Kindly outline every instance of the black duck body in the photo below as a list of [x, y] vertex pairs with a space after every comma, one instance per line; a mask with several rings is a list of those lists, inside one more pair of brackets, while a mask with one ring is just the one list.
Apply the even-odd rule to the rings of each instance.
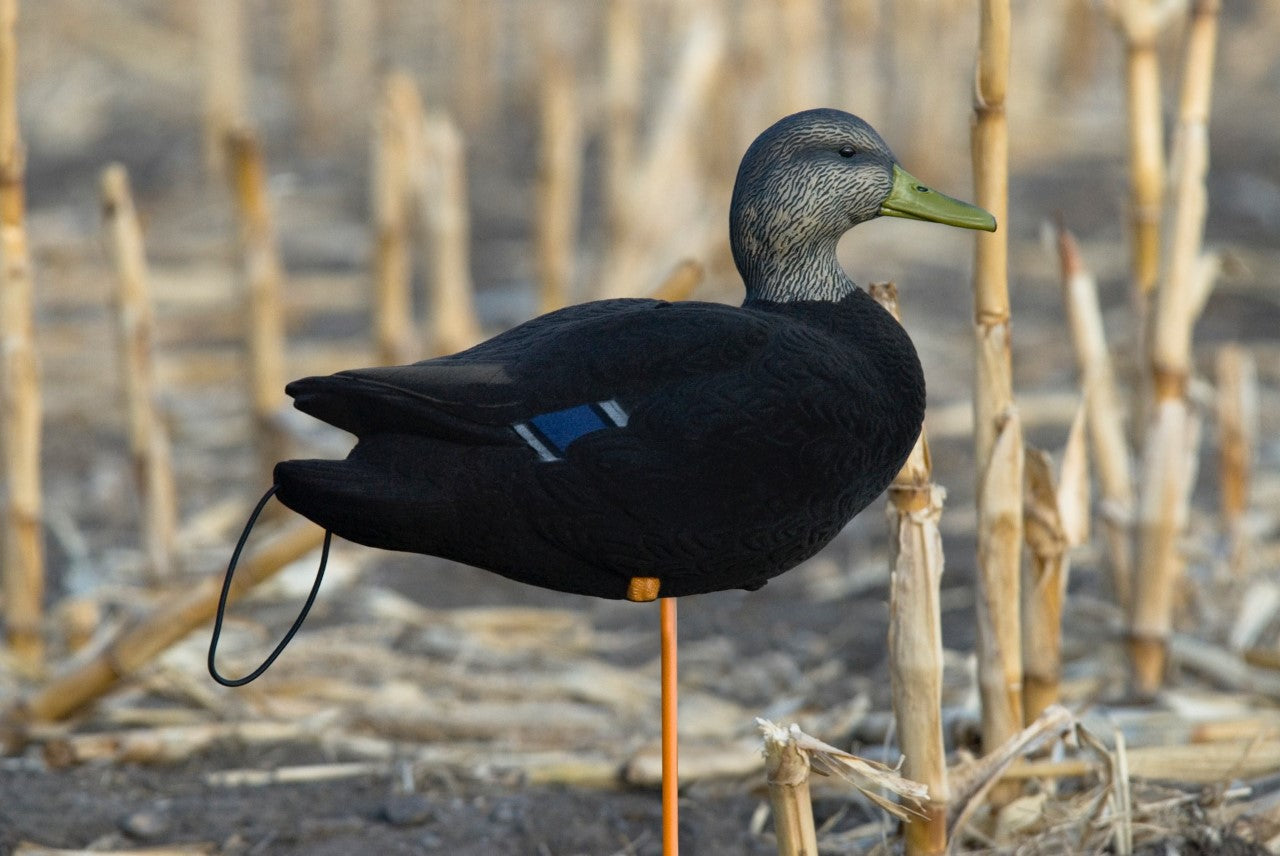
[[755, 588], [815, 553], [889, 484], [917, 438], [924, 413], [924, 381], [916, 353], [901, 326], [860, 289], [840, 301], [752, 302], [742, 306], [615, 299], [571, 307], [526, 323], [465, 352], [409, 366], [367, 369], [296, 381], [287, 388], [299, 409], [355, 434], [360, 440], [346, 461], [285, 461], [275, 468], [282, 503], [348, 540], [376, 547], [438, 555], [551, 589], [610, 598], [625, 597], [631, 577], [658, 577], [664, 597], [734, 588]]
[[346, 461], [285, 461], [275, 468], [279, 500], [332, 532], [360, 544], [446, 557], [546, 588], [610, 598], [628, 597], [632, 578], [658, 578], [660, 596], [679, 596], [732, 588], [755, 588], [815, 553], [890, 483], [918, 436], [924, 413], [924, 380], [914, 348], [900, 325], [843, 273], [834, 253], [840, 235], [857, 223], [885, 214], [994, 230], [991, 215], [922, 186], [897, 165], [883, 140], [859, 118], [835, 110], [812, 110], [785, 118], [759, 136], [743, 158], [732, 200], [730, 231], [734, 257], [747, 291], [743, 306], [630, 299], [589, 302], [537, 318], [466, 351], [408, 366], [364, 369], [295, 381], [287, 389], [298, 408], [355, 435], [358, 441]]

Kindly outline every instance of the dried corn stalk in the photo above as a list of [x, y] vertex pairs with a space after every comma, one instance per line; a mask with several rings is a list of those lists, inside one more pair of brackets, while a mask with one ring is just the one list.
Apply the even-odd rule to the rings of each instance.
[[676, 265], [659, 286], [650, 294], [651, 298], [674, 302], [688, 300], [693, 292], [701, 283], [705, 275], [705, 271], [702, 264], [692, 259], [684, 259]]
[[637, 12], [638, 0], [610, 0], [607, 14], [605, 39], [604, 112], [606, 121], [603, 134], [604, 186], [607, 245], [612, 248], [622, 244], [629, 223], [628, 208], [631, 202], [631, 171], [635, 168], [636, 130], [641, 98], [642, 66], [641, 27]]
[[1112, 590], [1118, 606], [1127, 611], [1132, 601], [1133, 567], [1131, 528], [1134, 510], [1132, 464], [1124, 429], [1124, 414], [1107, 345], [1095, 277], [1085, 266], [1074, 236], [1063, 227], [1057, 233], [1065, 307], [1084, 395], [1094, 468], [1098, 478], [1102, 504], [1101, 517], [1110, 559]]
[[1206, 202], [1205, 179], [1208, 166], [1208, 122], [1218, 7], [1216, 0], [1196, 0], [1187, 44], [1178, 123], [1175, 138], [1175, 205], [1164, 281], [1157, 294], [1151, 358], [1155, 404], [1144, 456], [1142, 495], [1139, 507], [1139, 558], [1131, 623], [1131, 651], [1135, 691], [1142, 695], [1152, 695], [1161, 685], [1166, 665], [1166, 641], [1172, 625], [1174, 599], [1183, 582], [1184, 560], [1179, 543], [1186, 526], [1199, 444], [1199, 419], [1186, 393], [1190, 379], [1192, 329], [1216, 277], [1217, 259], [1201, 255]]
[[632, 297], [646, 289], [646, 279], [652, 274], [651, 259], [662, 253], [662, 244], [673, 236], [663, 227], [672, 222], [688, 223], [700, 216], [699, 171], [693, 157], [695, 147], [689, 145], [712, 97], [726, 54], [726, 36], [720, 19], [700, 6], [692, 18], [649, 137], [640, 153], [634, 155], [628, 172], [610, 173], [619, 184], [612, 193], [611, 215], [619, 218], [607, 249], [599, 297]]
[[[913, 856], [946, 852], [946, 815], [949, 795], [941, 709], [943, 654], [941, 631], [940, 586], [944, 565], [939, 523], [945, 491], [932, 483], [928, 442], [923, 430], [906, 462], [889, 489], [890, 562], [891, 574], [889, 649], [893, 703], [906, 776], [927, 786], [929, 795], [918, 816], [909, 817], [905, 831], [907, 853]], [[899, 318], [896, 288], [890, 283], [873, 283], [871, 293], [893, 316]]]
[[1181, 542], [1188, 519], [1190, 495], [1194, 480], [1200, 433], [1200, 419], [1187, 400], [1170, 398], [1157, 402], [1143, 455], [1140, 503], [1138, 507], [1138, 555], [1133, 606], [1130, 622], [1130, 652], [1135, 690], [1144, 697], [1154, 694], [1163, 682], [1167, 659], [1167, 639], [1172, 627], [1174, 605], [1183, 582], [1185, 560]]
[[1018, 412], [1013, 410], [1001, 426], [985, 477], [979, 485], [979, 528], [978, 565], [983, 574], [976, 601], [978, 636], [978, 684], [983, 707], [983, 746], [999, 745], [995, 740], [999, 735], [1016, 733], [1022, 722], [1022, 681], [1020, 563], [1022, 544], [1022, 502], [1024, 450]]
[[204, 78], [204, 156], [206, 168], [221, 177], [227, 162], [225, 141], [228, 134], [246, 124], [248, 117], [246, 106], [246, 57], [242, 0], [224, 0], [220, 2], [200, 4], [200, 41]]
[[1022, 515], [1023, 451], [1021, 425], [1013, 399], [1007, 266], [1008, 136], [1005, 104], [1008, 81], [1011, 28], [1009, 0], [982, 0], [980, 7], [980, 37], [975, 82], [972, 145], [976, 203], [994, 214], [1001, 231], [975, 235], [974, 307], [977, 363], [975, 382], [975, 438], [978, 491], [978, 664], [985, 747], [1000, 745], [1018, 730], [1022, 722], [1019, 599]]
[[298, 117], [297, 123], [302, 147], [310, 152], [322, 148], [331, 136], [334, 124], [329, 111], [331, 105], [329, 88], [323, 85], [322, 77], [324, 53], [326, 5], [307, 0], [286, 0], [284, 11], [285, 21], [285, 48], [291, 104]]
[[379, 360], [390, 365], [412, 362], [420, 357], [413, 315], [413, 303], [410, 282], [411, 265], [408, 244], [411, 203], [415, 193], [413, 168], [422, 146], [423, 108], [416, 86], [407, 74], [398, 71], [387, 76], [375, 117], [372, 159], [371, 200], [375, 238], [374, 265], [374, 330]]
[[3, 614], [8, 643], [18, 669], [35, 676], [43, 668], [44, 648], [41, 631], [45, 582], [41, 522], [42, 506], [40, 469], [42, 405], [33, 316], [34, 293], [25, 219], [25, 157], [18, 127], [16, 42], [17, 0], [0, 0], [0, 441], [3, 454], [0, 471], [7, 483], [3, 525], [0, 529]]
[[807, 756], [798, 748], [790, 732], [770, 723], [760, 722], [763, 739], [766, 778], [774, 820], [779, 856], [805, 856], [818, 853], [816, 834], [809, 785], [810, 768]]
[[[795, 723], [786, 728], [757, 717], [756, 723], [762, 733], [766, 747], [792, 745], [813, 770], [821, 774], [838, 776], [854, 786], [861, 794], [883, 810], [900, 820], [905, 820], [917, 812], [918, 805], [929, 797], [927, 788], [922, 784], [899, 775], [895, 770], [877, 762], [861, 758], [832, 746], [805, 733]], [[894, 803], [881, 793], [887, 791], [905, 804]]]
[[366, 109], [369, 102], [376, 94], [376, 68], [380, 18], [382, 13], [379, 7], [364, 0], [337, 0], [334, 4], [333, 46], [330, 58], [332, 66], [330, 96], [339, 113], [359, 114]]
[[273, 215], [267, 186], [266, 169], [259, 141], [253, 132], [239, 128], [226, 138], [231, 179], [239, 225], [247, 348], [249, 393], [258, 441], [260, 465], [266, 473], [285, 455], [285, 439], [277, 418], [284, 405], [284, 354], [285, 342], [282, 303], [283, 269], [278, 252]]
[[[1161, 228], [1166, 178], [1159, 65], [1158, 36], [1186, 0], [1109, 0], [1107, 10], [1126, 47], [1126, 94], [1130, 196], [1129, 201], [1132, 298], [1136, 319], [1136, 363], [1141, 364], [1148, 354], [1151, 332], [1151, 306], [1159, 273], [1161, 246]], [[1151, 396], [1149, 375], [1139, 371], [1135, 385], [1133, 439], [1138, 448], [1143, 443], [1142, 428], [1150, 414]]]
[[1140, 297], [1143, 305], [1155, 289], [1160, 265], [1160, 227], [1165, 179], [1165, 169], [1157, 38], [1184, 0], [1111, 0], [1106, 6], [1126, 46], [1126, 94], [1130, 172], [1131, 266], [1136, 295]]
[[540, 142], [537, 176], [537, 199], [535, 243], [538, 275], [540, 283], [539, 311], [547, 312], [563, 307], [572, 301], [576, 240], [579, 220], [582, 158], [582, 121], [570, 58], [567, 53], [548, 48], [543, 60], [540, 100]]
[[419, 164], [422, 191], [419, 198], [420, 218], [426, 232], [424, 244], [429, 274], [431, 323], [430, 348], [436, 354], [451, 353], [471, 346], [483, 338], [473, 303], [473, 289], [470, 268], [470, 228], [466, 171], [462, 135], [451, 119], [439, 114], [431, 114], [425, 120], [425, 143]]
[[117, 334], [130, 432], [130, 446], [141, 499], [143, 538], [149, 571], [156, 579], [168, 576], [171, 570], [177, 514], [169, 438], [163, 419], [157, 411], [153, 367], [153, 319], [144, 246], [125, 168], [118, 163], [105, 168], [101, 181], [105, 228], [116, 271]]
[[1069, 575], [1069, 549], [1087, 540], [1089, 496], [1084, 434], [1084, 408], [1083, 403], [1072, 425], [1059, 477], [1055, 478], [1048, 453], [1028, 448], [1025, 461], [1026, 490], [1024, 532], [1031, 556], [1022, 588], [1022, 615], [1025, 721], [1029, 724], [1060, 697], [1062, 609]]
[[1219, 469], [1222, 523], [1229, 542], [1229, 567], [1234, 575], [1241, 575], [1247, 570], [1244, 519], [1249, 503], [1251, 477], [1258, 427], [1259, 393], [1255, 361], [1250, 354], [1239, 345], [1229, 344], [1220, 349], [1216, 359]]
[[459, 65], [453, 77], [457, 88], [452, 102], [458, 106], [462, 127], [468, 132], [484, 127], [496, 107], [501, 89], [492, 82], [498, 74], [498, 64], [508, 58], [497, 54], [508, 20], [525, 14], [528, 27], [522, 22], [517, 23], [517, 32], [532, 27], [534, 16], [543, 14], [542, 7], [527, 3], [506, 4], [493, 0], [469, 0], [463, 3], [447, 3], [440, 6], [446, 17], [443, 28], [456, 39], [456, 57]]
[[826, 45], [827, 41], [824, 23], [824, 4], [818, 0], [781, 0], [778, 5], [780, 32], [783, 53], [787, 60], [780, 69], [782, 77], [782, 114], [788, 114], [827, 104], [825, 83], [827, 78]]

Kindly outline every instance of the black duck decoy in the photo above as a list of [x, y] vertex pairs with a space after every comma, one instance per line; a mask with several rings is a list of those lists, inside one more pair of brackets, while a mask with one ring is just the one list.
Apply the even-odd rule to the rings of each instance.
[[346, 460], [295, 460], [278, 463], [274, 475], [281, 502], [328, 530], [358, 544], [445, 557], [551, 590], [644, 601], [735, 588], [754, 589], [817, 552], [888, 485], [917, 439], [926, 405], [924, 379], [914, 347], [900, 325], [845, 275], [836, 258], [837, 240], [852, 226], [884, 214], [994, 231], [991, 214], [927, 188], [897, 165], [885, 142], [866, 122], [841, 110], [813, 109], [784, 118], [761, 134], [747, 151], [737, 174], [730, 215], [731, 250], [747, 291], [742, 306], [622, 298], [575, 305], [531, 320], [461, 353], [399, 367], [368, 368], [297, 380], [286, 387], [297, 408], [357, 436]]

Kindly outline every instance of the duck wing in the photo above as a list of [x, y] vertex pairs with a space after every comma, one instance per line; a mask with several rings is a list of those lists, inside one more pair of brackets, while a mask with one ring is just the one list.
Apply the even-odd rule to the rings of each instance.
[[[673, 303], [643, 299], [619, 299], [576, 305], [542, 316], [457, 354], [403, 366], [367, 368], [293, 381], [286, 389], [298, 409], [362, 438], [379, 433], [428, 435], [455, 442], [493, 443], [511, 439], [513, 427], [541, 417], [607, 402], [641, 398], [682, 379], [724, 371], [743, 364], [761, 351], [769, 338], [768, 321], [734, 307], [708, 303]], [[567, 421], [556, 433], [574, 430], [572, 412], [557, 421]]]

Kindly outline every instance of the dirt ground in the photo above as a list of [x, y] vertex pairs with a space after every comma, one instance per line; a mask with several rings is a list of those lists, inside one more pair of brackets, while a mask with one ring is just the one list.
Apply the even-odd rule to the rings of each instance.
[[[218, 853], [322, 854], [363, 853], [554, 854], [659, 853], [660, 800], [657, 790], [622, 786], [610, 788], [524, 784], [519, 770], [464, 773], [388, 763], [384, 773], [328, 782], [238, 787], [208, 784], [203, 777], [211, 771], [248, 768], [267, 770], [347, 760], [310, 741], [263, 746], [238, 746], [231, 740], [173, 765], [101, 763], [54, 771], [34, 755], [0, 761], [0, 850], [25, 840], [50, 846], [115, 848], [153, 843], [212, 842]], [[884, 684], [881, 646], [886, 624], [883, 587], [878, 586], [853, 603], [815, 603], [804, 598], [799, 579], [771, 582], [768, 595], [735, 593], [682, 600], [680, 618], [685, 685], [707, 680], [707, 669], [729, 669], [717, 682], [732, 689], [744, 707], [766, 716], [770, 708], [819, 707]], [[361, 585], [389, 585], [429, 600], [440, 609], [521, 606], [586, 613], [593, 628], [626, 636], [633, 648], [610, 652], [608, 659], [621, 663], [650, 661], [656, 654], [656, 609], [536, 591], [470, 569], [422, 567], [427, 560], [391, 557], [369, 569]], [[682, 848], [691, 853], [770, 853], [775, 845], [752, 829], [752, 819], [766, 801], [761, 778], [753, 775], [692, 785], [682, 794]], [[837, 793], [816, 803], [820, 821], [834, 819], [833, 831], [850, 828], [873, 817], [866, 808]], [[343, 620], [320, 604], [315, 618], [326, 624]], [[306, 630], [277, 668], [305, 650]], [[842, 668], [819, 668], [834, 654]], [[725, 723], [726, 731], [740, 732], [744, 722]], [[733, 662], [753, 664], [734, 675]], [[655, 737], [656, 706], [647, 737]], [[810, 678], [821, 669], [825, 687]], [[410, 793], [403, 784], [404, 774], [414, 780]], [[619, 734], [619, 745], [635, 741]]]
[[[68, 850], [327, 856], [341, 854], [659, 854], [660, 800], [652, 781], [625, 771], [657, 741], [657, 609], [540, 591], [448, 562], [340, 546], [312, 619], [269, 675], [244, 692], [216, 689], [203, 672], [205, 627], [73, 721], [38, 732], [24, 752], [0, 760], [0, 855], [23, 843]], [[148, 83], [152, 65], [107, 51], [83, 3], [58, 0], [25, 20], [23, 111], [46, 408], [44, 455], [52, 649], [63, 656], [61, 604], [91, 602], [101, 623], [96, 641], [166, 596], [142, 575], [127, 439], [111, 340], [109, 267], [99, 238], [97, 171], [112, 159], [128, 164], [147, 229], [165, 377], [184, 377], [181, 361], [224, 365], [236, 342], [220, 302], [234, 293], [234, 227], [225, 193], [202, 178], [196, 84]], [[712, 755], [730, 770], [693, 778], [681, 792], [681, 852], [703, 856], [776, 853], [755, 746], [754, 716], [800, 723], [826, 741], [889, 762], [886, 533], [880, 505], [868, 509], [821, 555], [755, 593], [727, 592], [680, 601], [684, 750], [700, 770]], [[1103, 26], [1090, 82], [1020, 130], [1014, 113], [1010, 216], [1015, 378], [1032, 444], [1060, 450], [1075, 405], [1076, 375], [1062, 314], [1055, 261], [1041, 239], [1042, 223], [1059, 216], [1076, 232], [1099, 278], [1105, 314], [1122, 373], [1132, 367], [1124, 224], [1126, 180], [1118, 52]], [[1197, 369], [1207, 379], [1220, 345], [1240, 341], [1256, 358], [1261, 388], [1255, 495], [1256, 580], [1280, 580], [1275, 511], [1280, 501], [1280, 63], [1249, 37], [1268, 15], [1226, 2], [1220, 80], [1214, 100], [1207, 242], [1227, 253], [1226, 271], [1197, 328]], [[928, 224], [867, 223], [842, 244], [842, 258], [857, 282], [895, 279], [928, 377], [934, 478], [948, 490], [942, 606], [948, 669], [945, 704], [959, 724], [951, 738], [964, 746], [977, 710], [969, 657], [973, 647], [974, 494], [968, 421], [971, 374], [970, 238]], [[292, 280], [290, 376], [329, 368], [357, 342], [367, 355], [367, 144], [363, 123], [350, 121], [319, 155], [300, 142], [272, 42], [282, 24], [272, 17], [257, 38], [258, 92], [284, 263]], [[184, 518], [188, 523], [180, 588], [221, 568], [245, 508], [264, 483], [251, 451], [241, 387], [215, 380], [166, 390]], [[536, 131], [532, 107], [516, 105], [471, 137], [473, 268], [485, 325], [494, 331], [532, 312], [529, 209]], [[1115, 613], [1107, 611], [1101, 545], [1087, 545], [1075, 555], [1066, 640], [1067, 673], [1087, 687], [1078, 707], [1117, 698], [1124, 678]], [[116, 756], [63, 765], [49, 747], [74, 736], [168, 727], [194, 729], [244, 721], [298, 725], [287, 739], [218, 739], [162, 764]], [[1141, 853], [1263, 853], [1276, 822], [1238, 823], [1220, 800], [1186, 786], [1187, 807], [1161, 816], [1170, 837]], [[225, 656], [232, 672], [251, 667], [287, 626], [314, 569], [309, 558], [234, 610]], [[817, 788], [816, 813], [826, 853], [865, 853], [897, 831], [849, 787], [828, 781]], [[1191, 526], [1191, 574], [1208, 590], [1221, 556], [1210, 427]], [[940, 188], [966, 197], [967, 144], [962, 133], [890, 145], [936, 151]], [[1190, 621], [1204, 637], [1222, 641], [1242, 596], [1220, 603], [1201, 601]], [[196, 14], [142, 1], [127, 7], [129, 19], [188, 32]], [[574, 753], [598, 763], [584, 779], [547, 774], [538, 754]], [[0, 670], [0, 707], [34, 688], [5, 663]], [[312, 453], [341, 454], [343, 437], [302, 427]], [[313, 771], [307, 782], [262, 778], [228, 783], [226, 773]], [[736, 301], [738, 284], [713, 276], [698, 297]], [[1213, 682], [1175, 670], [1174, 687], [1198, 692]], [[588, 146], [587, 187], [600, 179], [598, 145]], [[1261, 692], [1234, 703], [1273, 711], [1277, 700]], [[1258, 801], [1278, 789], [1275, 778], [1253, 783]]]
[[[398, 794], [385, 776], [373, 776], [334, 783], [279, 785], [266, 788], [215, 788], [200, 784], [200, 773], [216, 767], [294, 763], [310, 753], [285, 746], [255, 757], [230, 749], [162, 768], [118, 767], [76, 769], [58, 777], [8, 770], [3, 775], [3, 845], [9, 853], [18, 841], [38, 841], [48, 846], [111, 850], [159, 843], [212, 842], [221, 854], [313, 854], [329, 856], [360, 853], [557, 854], [659, 853], [660, 802], [654, 794], [478, 782], [422, 783], [412, 795]], [[693, 794], [682, 800], [682, 851], [694, 853], [774, 853], [773, 844], [749, 832], [751, 815], [760, 801], [744, 794]]]

